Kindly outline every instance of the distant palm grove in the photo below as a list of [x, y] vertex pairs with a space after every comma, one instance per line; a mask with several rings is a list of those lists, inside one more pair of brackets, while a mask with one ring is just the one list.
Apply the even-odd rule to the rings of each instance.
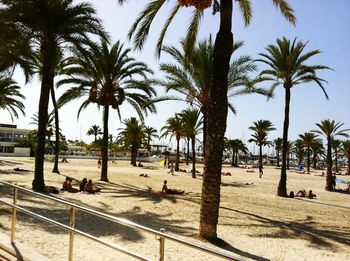
[[[299, 135], [299, 139], [292, 141], [288, 137], [291, 100], [295, 86], [306, 88], [313, 81], [328, 99], [325, 87], [326, 80], [319, 76], [320, 71], [332, 69], [326, 65], [312, 64], [312, 58], [320, 54], [320, 49], [305, 50], [314, 44], [306, 40], [288, 39], [282, 36], [278, 39], [271, 39], [271, 43], [256, 57], [236, 54], [243, 42], [235, 41], [232, 32], [233, 10], [235, 2], [246, 26], [251, 22], [253, 14], [250, 0], [234, 1], [221, 0], [203, 1], [151, 0], [144, 8], [130, 30], [128, 37], [132, 44], [129, 48], [122, 40], [112, 42], [94, 8], [88, 3], [69, 0], [0, 0], [0, 109], [8, 111], [11, 117], [18, 118], [25, 110], [20, 87], [12, 77], [15, 69], [21, 71], [28, 83], [34, 76], [40, 79], [40, 96], [38, 102], [38, 113], [31, 118], [37, 127], [28, 137], [17, 141], [17, 146], [31, 147], [35, 154], [35, 168], [32, 186], [34, 191], [43, 192], [45, 187], [44, 154], [55, 154], [54, 172], [59, 173], [58, 156], [66, 152], [69, 145], [85, 147], [90, 154], [102, 156], [101, 181], [108, 182], [108, 158], [117, 155], [129, 155], [132, 166], [137, 166], [137, 158], [141, 149], [169, 161], [169, 154], [175, 154], [175, 171], [179, 171], [180, 160], [191, 165], [191, 177], [196, 178], [198, 158], [204, 161], [199, 227], [199, 234], [203, 239], [216, 240], [219, 215], [222, 164], [227, 163], [234, 167], [244, 164], [255, 165], [261, 172], [265, 164], [275, 165], [281, 169], [279, 184], [275, 191], [278, 196], [287, 197], [287, 169], [303, 165], [308, 173], [313, 169], [325, 168], [325, 190], [332, 191], [332, 173], [338, 173], [341, 165], [347, 163], [346, 174], [350, 175], [350, 148], [349, 131], [343, 122], [328, 119], [315, 123], [315, 128]], [[228, 112], [237, 113], [231, 98], [239, 99], [240, 95], [258, 94], [270, 100], [279, 86], [284, 90], [284, 126], [277, 126], [267, 119], [256, 119], [249, 128], [251, 136], [248, 142], [258, 147], [258, 154], [249, 150], [244, 140], [225, 137]], [[94, 139], [91, 144], [66, 139], [59, 126], [60, 109], [73, 101], [78, 105], [75, 112], [77, 116], [89, 106], [101, 110], [102, 126], [97, 125], [95, 119], [89, 118], [92, 127], [84, 131]], [[169, 62], [158, 64], [162, 77], [145, 63], [137, 60], [132, 49], [142, 50], [154, 18], [167, 2], [174, 4], [159, 36], [155, 49], [158, 56], [163, 52], [169, 56]], [[193, 10], [186, 36], [175, 46], [162, 46], [169, 24], [175, 23], [173, 18], [185, 8]], [[147, 126], [147, 115], [157, 113], [157, 103], [176, 101], [186, 104], [187, 108], [179, 112], [174, 112], [166, 121], [158, 126]], [[197, 39], [199, 25], [208, 13], [203, 12], [210, 7], [213, 14], [219, 17], [220, 23], [216, 36], [207, 35], [205, 39]], [[287, 0], [272, 0], [275, 7], [293, 26], [296, 22], [294, 11]], [[120, 127], [116, 130], [109, 130], [110, 114], [113, 109], [119, 115]], [[160, 139], [174, 142], [176, 148], [164, 149], [154, 149]], [[138, 116], [128, 118], [120, 112], [127, 103]], [[281, 137], [271, 141], [269, 135], [277, 130], [282, 133]], [[60, 97], [55, 97], [56, 87], [64, 90]], [[264, 153], [264, 147], [273, 147], [273, 154]], [[120, 8], [129, 1], [119, 0]], [[258, 71], [258, 65], [264, 68]]]

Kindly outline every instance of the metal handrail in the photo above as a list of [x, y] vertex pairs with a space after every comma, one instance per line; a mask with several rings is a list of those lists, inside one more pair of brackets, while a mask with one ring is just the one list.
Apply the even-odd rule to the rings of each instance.
[[[16, 218], [16, 209], [20, 210], [32, 216], [60, 227], [69, 231], [70, 233], [70, 241], [69, 260], [72, 260], [73, 240], [74, 234], [78, 234], [84, 236], [104, 245], [121, 252], [134, 257], [140, 260], [150, 260], [114, 244], [112, 244], [81, 231], [74, 228], [75, 222], [75, 209], [91, 214], [96, 216], [128, 227], [140, 229], [141, 230], [152, 234], [158, 237], [160, 242], [160, 255], [159, 260], [164, 260], [164, 249], [165, 239], [173, 241], [198, 250], [214, 256], [228, 260], [235, 260], [240, 261], [241, 259], [213, 249], [172, 236], [160, 231], [155, 230], [144, 226], [123, 218], [119, 218], [108, 214], [98, 212], [98, 211], [75, 204], [66, 200], [36, 192], [8, 182], [0, 180], [0, 183], [10, 187], [14, 188], [13, 204], [7, 202], [0, 199], [1, 202], [13, 208], [11, 236], [11, 241], [14, 241]], [[71, 213], [70, 226], [65, 225], [30, 211], [16, 205], [17, 203], [17, 190], [21, 190], [39, 197], [46, 198], [71, 207]]]

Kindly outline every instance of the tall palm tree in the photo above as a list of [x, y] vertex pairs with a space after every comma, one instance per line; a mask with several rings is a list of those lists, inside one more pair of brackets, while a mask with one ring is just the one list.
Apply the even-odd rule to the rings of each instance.
[[150, 151], [151, 151], [151, 146], [150, 144], [153, 138], [157, 138], [159, 137], [157, 133], [158, 133], [157, 129], [154, 128], [150, 126], [145, 126], [143, 132], [144, 130], [145, 136], [146, 134], [147, 144], [147, 150]]
[[326, 185], [325, 189], [329, 191], [332, 191], [332, 142], [335, 137], [340, 136], [347, 137], [349, 136], [346, 132], [350, 131], [350, 129], [340, 129], [343, 127], [344, 123], [339, 122], [335, 122], [334, 120], [327, 119], [320, 122], [321, 123], [316, 123], [316, 126], [320, 129], [311, 131], [314, 132], [324, 136], [327, 140], [327, 150], [326, 154], [327, 170]]
[[[166, 92], [175, 91], [178, 95], [174, 96], [168, 95], [155, 98], [155, 102], [172, 100], [183, 101], [197, 107], [203, 115], [203, 143], [205, 149], [207, 118], [206, 113], [208, 106], [208, 97], [211, 85], [212, 77], [211, 78], [214, 45], [211, 36], [206, 40], [199, 42], [192, 51], [190, 55], [186, 55], [186, 48], [184, 40], [181, 42], [183, 51], [171, 46], [167, 46], [163, 48], [164, 52], [170, 55], [177, 63], [164, 63], [160, 64], [160, 68], [165, 74], [166, 79], [157, 83], [166, 88]], [[253, 72], [257, 69], [252, 60], [249, 56], [243, 55], [231, 61], [228, 77], [228, 98], [251, 93], [268, 94], [264, 90], [253, 87], [252, 82], [250, 78], [249, 73]], [[244, 44], [241, 42], [236, 42], [233, 46], [233, 53]], [[228, 101], [228, 107], [234, 114], [236, 111], [232, 103]]]
[[96, 142], [97, 138], [97, 136], [103, 134], [103, 133], [100, 126], [99, 126], [95, 124], [91, 126], [87, 132], [87, 134], [88, 136], [93, 135], [94, 137], [94, 142]]
[[[216, 37], [213, 54], [213, 58], [211, 90], [208, 95], [207, 124], [206, 131], [207, 135], [206, 142], [205, 171], [203, 175], [203, 182], [201, 198], [200, 224], [199, 231], [200, 236], [207, 239], [217, 239], [217, 226], [219, 213], [221, 174], [224, 136], [226, 128], [228, 102], [227, 97], [229, 66], [231, 56], [233, 49], [232, 19], [233, 13], [233, 2], [237, 3], [239, 8], [242, 12], [245, 25], [249, 25], [252, 19], [253, 14], [250, 0], [238, 1], [225, 0], [203, 1], [199, 1], [155, 0], [151, 0], [140, 14], [135, 22], [129, 32], [129, 38], [133, 38], [136, 48], [141, 49], [148, 35], [149, 30], [156, 15], [162, 7], [170, 2], [174, 3], [169, 16], [164, 25], [157, 43], [157, 53], [159, 56], [164, 37], [169, 26], [176, 15], [182, 9], [179, 7], [195, 7], [187, 31], [185, 42], [189, 54], [195, 42], [200, 22], [204, 14], [203, 9], [213, 6], [213, 13], [219, 12], [220, 18], [220, 27]], [[295, 22], [294, 12], [286, 0], [272, 0], [272, 2], [281, 12], [287, 20], [294, 24]], [[127, 0], [118, 0], [121, 4]]]
[[280, 154], [279, 154], [282, 149], [282, 147], [283, 139], [279, 137], [280, 138], [275, 139], [273, 142], [275, 147], [277, 162], [277, 167], [280, 167]]
[[307, 149], [307, 172], [309, 175], [310, 171], [310, 161], [311, 149], [312, 145], [316, 142], [317, 135], [314, 134], [316, 133], [310, 132], [305, 132], [304, 134], [300, 134], [299, 136], [302, 140], [304, 144], [304, 145]]
[[13, 116], [17, 118], [19, 117], [17, 110], [21, 112], [24, 116], [25, 114], [24, 110], [25, 106], [24, 105], [20, 99], [25, 99], [25, 97], [19, 91], [20, 87], [10, 78], [0, 74], [0, 109], [3, 109], [8, 111], [11, 117], [11, 118], [13, 122]]
[[[256, 143], [259, 147], [259, 172], [262, 173], [263, 164], [262, 161], [262, 147], [265, 146], [270, 146], [272, 141], [268, 141], [267, 137], [269, 132], [275, 130], [276, 130], [271, 121], [267, 120], [260, 120], [256, 122], [253, 122], [253, 125], [249, 127], [249, 130], [253, 131], [252, 138], [247, 141]], [[261, 176], [259, 173], [259, 177], [261, 178]]]
[[317, 163], [319, 156], [325, 156], [323, 143], [321, 139], [317, 139], [312, 143], [311, 147], [313, 155], [313, 168], [316, 169], [317, 167]]
[[332, 148], [334, 151], [334, 158], [335, 168], [335, 172], [338, 173], [338, 158], [342, 143], [342, 141], [337, 139], [333, 139], [332, 142]]
[[350, 175], [350, 140], [347, 140], [342, 142], [343, 144], [343, 154], [347, 159], [348, 162], [346, 174], [349, 175]]
[[[45, 135], [45, 145], [46, 143], [46, 136], [47, 138], [47, 143], [50, 148], [51, 144], [51, 136], [53, 135], [53, 131], [55, 118], [54, 111], [52, 111], [48, 116], [48, 117], [45, 128], [46, 128]], [[39, 122], [39, 118], [37, 113], [34, 113], [31, 118], [32, 121], [28, 124], [30, 124], [38, 126]], [[36, 140], [38, 140], [38, 134], [37, 130], [35, 130], [32, 132]]]
[[1, 25], [10, 31], [12, 28], [16, 28], [28, 42], [28, 47], [36, 53], [40, 55], [40, 60], [42, 65], [41, 88], [39, 104], [39, 112], [38, 137], [36, 153], [34, 178], [32, 186], [35, 191], [43, 191], [45, 186], [43, 169], [44, 165], [45, 134], [48, 115], [48, 105], [50, 94], [53, 88], [53, 81], [57, 65], [57, 54], [62, 53], [63, 49], [72, 47], [79, 48], [83, 48], [89, 41], [88, 34], [94, 34], [105, 35], [101, 25], [100, 20], [96, 18], [95, 11], [90, 5], [85, 3], [73, 4], [71, 0], [54, 0], [50, 1], [36, 0], [30, 0], [26, 1], [18, 0], [1, 0], [0, 14], [1, 20]]
[[319, 49], [304, 53], [304, 50], [307, 44], [295, 39], [292, 42], [285, 38], [277, 39], [276, 45], [270, 44], [266, 49], [266, 53], [262, 53], [259, 55], [263, 58], [257, 60], [268, 66], [268, 69], [262, 70], [257, 81], [273, 81], [271, 92], [273, 92], [279, 85], [283, 86], [285, 93], [285, 108], [284, 113], [283, 136], [282, 162], [281, 175], [278, 187], [277, 196], [287, 197], [287, 180], [286, 165], [287, 147], [289, 123], [289, 117], [291, 94], [291, 89], [298, 85], [311, 82], [315, 82], [323, 91], [328, 100], [328, 96], [323, 86], [324, 80], [317, 76], [317, 71], [330, 68], [323, 65], [307, 65], [306, 62], [312, 57], [320, 53]]
[[[71, 66], [68, 66], [64, 71], [69, 77], [60, 81], [57, 85], [70, 84], [74, 85], [62, 95], [59, 101], [60, 105], [65, 104], [75, 99], [86, 97], [79, 109], [78, 114], [90, 104], [96, 104], [103, 107], [103, 127], [102, 148], [101, 152], [102, 156], [101, 181], [108, 181], [107, 173], [108, 167], [108, 124], [110, 109], [111, 107], [117, 111], [120, 119], [120, 107], [126, 101], [134, 108], [141, 120], [143, 120], [143, 113], [156, 112], [155, 106], [149, 102], [156, 93], [147, 78], [147, 74], [152, 73], [145, 63], [135, 61], [130, 55], [130, 49], [125, 47], [118, 41], [111, 46], [103, 39], [100, 44], [94, 48], [78, 52], [75, 57], [71, 57]], [[132, 78], [137, 76], [141, 77], [141, 80], [136, 80]]]
[[192, 108], [188, 108], [179, 113], [180, 119], [181, 117], [183, 131], [185, 136], [190, 138], [191, 142], [192, 154], [192, 178], [196, 178], [196, 167], [195, 169], [196, 161], [196, 148], [195, 150], [196, 137], [202, 130], [202, 117], [200, 117], [200, 112], [198, 109]]
[[133, 166], [137, 166], [136, 161], [137, 156], [138, 154], [138, 150], [146, 137], [144, 130], [144, 125], [134, 117], [130, 117], [132, 118], [126, 119], [122, 122], [124, 126], [125, 127], [117, 129], [120, 131], [117, 138], [117, 142], [124, 145], [124, 147], [131, 147], [131, 163]]
[[162, 127], [161, 132], [163, 132], [161, 136], [162, 137], [170, 136], [170, 138], [174, 136], [175, 136], [176, 142], [176, 154], [175, 167], [175, 171], [179, 171], [180, 148], [180, 139], [184, 136], [182, 120], [178, 114], [177, 114], [173, 117], [171, 117], [167, 119], [165, 126]]

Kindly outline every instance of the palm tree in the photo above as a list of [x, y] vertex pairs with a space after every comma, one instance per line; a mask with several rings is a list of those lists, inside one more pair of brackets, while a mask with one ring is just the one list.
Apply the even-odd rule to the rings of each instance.
[[337, 139], [333, 139], [332, 142], [332, 147], [334, 151], [334, 156], [335, 156], [334, 160], [335, 166], [335, 172], [338, 173], [338, 159], [340, 148], [341, 150], [342, 141]]
[[[182, 47], [182, 51], [172, 46], [163, 47], [163, 51], [171, 56], [177, 63], [164, 63], [160, 64], [160, 68], [165, 74], [166, 80], [158, 81], [158, 84], [166, 88], [166, 92], [175, 91], [180, 96], [174, 96], [168, 95], [156, 98], [154, 102], [173, 100], [179, 101], [183, 101], [197, 107], [203, 115], [203, 143], [205, 149], [207, 118], [206, 113], [208, 106], [208, 97], [210, 89], [212, 77], [211, 78], [214, 45], [211, 36], [206, 40], [198, 43], [190, 55], [186, 55], [186, 50], [185, 42], [181, 41]], [[252, 81], [249, 76], [249, 73], [254, 72], [256, 67], [249, 56], [245, 55], [233, 60], [230, 64], [228, 79], [228, 98], [251, 93], [267, 94], [261, 89], [254, 88], [251, 83]], [[233, 53], [244, 44], [241, 42], [236, 42], [233, 47]], [[236, 112], [232, 103], [228, 102], [229, 109], [234, 113]]]
[[[77, 53], [76, 56], [71, 58], [71, 66], [68, 66], [63, 72], [71, 77], [61, 80], [57, 85], [70, 84], [75, 85], [64, 93], [59, 100], [60, 105], [65, 104], [75, 99], [88, 96], [83, 102], [79, 109], [78, 114], [90, 104], [95, 103], [98, 107], [103, 106], [103, 121], [102, 153], [101, 181], [108, 181], [107, 173], [108, 165], [108, 123], [110, 110], [110, 106], [117, 111], [120, 119], [120, 106], [126, 101], [134, 108], [141, 120], [143, 120], [143, 113], [156, 112], [155, 106], [149, 101], [156, 93], [147, 78], [147, 74], [152, 72], [144, 63], [138, 62], [130, 56], [130, 49], [125, 47], [118, 41], [110, 47], [106, 41], [102, 40], [100, 45]], [[137, 80], [132, 78], [139, 76], [143, 79]]]
[[133, 166], [137, 166], [136, 161], [137, 156], [138, 154], [138, 150], [146, 137], [144, 130], [144, 125], [140, 122], [134, 117], [130, 117], [132, 118], [127, 119], [122, 122], [124, 124], [124, 128], [119, 128], [119, 134], [117, 138], [117, 142], [124, 145], [124, 147], [131, 147], [131, 163]]
[[273, 126], [272, 122], [268, 120], [260, 120], [256, 122], [253, 122], [253, 125], [249, 127], [249, 130], [251, 130], [255, 132], [252, 134], [252, 138], [247, 141], [250, 142], [255, 142], [259, 147], [259, 176], [261, 179], [262, 167], [263, 169], [262, 156], [262, 147], [265, 146], [270, 146], [271, 142], [267, 140], [268, 133], [271, 131], [276, 130]]
[[313, 168], [316, 169], [317, 167], [317, 161], [319, 156], [325, 156], [323, 143], [321, 139], [316, 139], [315, 142], [312, 143], [311, 147], [313, 154]]
[[93, 135], [94, 137], [94, 142], [98, 141], [97, 140], [97, 136], [103, 134], [102, 130], [101, 130], [100, 126], [99, 126], [95, 124], [94, 125], [93, 124], [87, 132], [87, 134], [88, 136]]
[[0, 109], [3, 109], [8, 111], [11, 117], [11, 118], [13, 122], [13, 116], [17, 118], [18, 118], [18, 114], [17, 110], [18, 110], [24, 115], [25, 115], [24, 108], [25, 108], [24, 104], [18, 99], [25, 99], [25, 98], [19, 91], [20, 87], [16, 85], [16, 82], [11, 79], [11, 78], [0, 75]]
[[[229, 64], [233, 49], [232, 19], [233, 11], [233, 1], [222, 0], [206, 1], [181, 1], [173, 0], [174, 4], [161, 32], [157, 45], [157, 53], [160, 54], [164, 37], [169, 26], [178, 12], [183, 7], [195, 7], [187, 31], [185, 42], [187, 53], [190, 53], [195, 42], [200, 22], [204, 13], [203, 9], [213, 6], [213, 14], [219, 11], [220, 19], [220, 27], [216, 37], [213, 54], [213, 58], [211, 90], [208, 95], [207, 122], [206, 132], [207, 134], [206, 142], [205, 171], [203, 175], [203, 182], [201, 198], [200, 224], [199, 233], [202, 238], [211, 239], [217, 239], [217, 227], [219, 211], [222, 159], [227, 117], [227, 110], [228, 104], [227, 99]], [[155, 17], [159, 10], [172, 0], [152, 0], [146, 6], [137, 19], [129, 32], [129, 37], [134, 39], [135, 47], [141, 49], [148, 35], [150, 28]], [[286, 0], [272, 0], [273, 4], [280, 10], [287, 20], [294, 24], [295, 22], [294, 12]], [[253, 13], [250, 0], [236, 1], [243, 15], [244, 22], [247, 26], [251, 22]], [[121, 4], [127, 0], [118, 0]]]
[[83, 3], [73, 5], [72, 0], [54, 0], [50, 1], [34, 0], [25, 1], [17, 0], [1, 0], [0, 14], [2, 27], [10, 31], [14, 28], [23, 35], [24, 38], [28, 40], [28, 47], [35, 53], [40, 54], [40, 61], [42, 65], [41, 90], [39, 104], [39, 112], [38, 137], [36, 154], [34, 180], [32, 185], [35, 191], [43, 191], [45, 186], [43, 169], [44, 165], [45, 134], [48, 115], [48, 105], [50, 94], [53, 88], [53, 82], [57, 65], [57, 55], [63, 53], [63, 49], [72, 47], [79, 48], [83, 48], [89, 41], [88, 34], [94, 34], [105, 35], [101, 25], [100, 20], [95, 17], [95, 11], [89, 4]]
[[[51, 136], [53, 135], [53, 131], [55, 118], [54, 111], [52, 111], [48, 116], [47, 122], [46, 122], [45, 141], [45, 145], [46, 143], [46, 136], [47, 138], [47, 142], [49, 148], [51, 145]], [[39, 119], [38, 114], [34, 113], [32, 117], [31, 118], [32, 121], [28, 124], [36, 125], [37, 127], [39, 123]], [[35, 130], [32, 132], [36, 140], [38, 140], [38, 132], [39, 131]]]
[[346, 173], [348, 174], [346, 175], [350, 175], [350, 140], [347, 140], [342, 142], [343, 144], [343, 155], [347, 158], [348, 164]]
[[147, 144], [147, 150], [150, 151], [151, 151], [151, 146], [150, 144], [152, 140], [152, 138], [157, 138], [159, 137], [157, 133], [158, 132], [157, 129], [154, 128], [150, 126], [145, 126], [143, 132], [144, 130], [145, 136], [146, 134]]
[[177, 114], [173, 117], [171, 117], [167, 119], [166, 124], [161, 130], [162, 134], [161, 137], [165, 137], [169, 135], [171, 139], [171, 137], [175, 136], [176, 142], [177, 143], [176, 148], [176, 156], [175, 167], [175, 171], [179, 171], [180, 145], [180, 140], [184, 135], [182, 123], [180, 116]]
[[317, 71], [331, 68], [321, 65], [307, 65], [305, 62], [321, 52], [319, 50], [315, 50], [305, 53], [304, 52], [307, 43], [304, 43], [295, 39], [292, 42], [285, 38], [277, 39], [276, 45], [269, 44], [266, 49], [267, 53], [262, 53], [259, 55], [263, 58], [257, 60], [267, 65], [269, 68], [261, 71], [258, 78], [257, 82], [268, 81], [273, 81], [271, 89], [271, 94], [280, 85], [282, 85], [285, 91], [285, 107], [284, 114], [283, 137], [282, 162], [281, 175], [278, 187], [277, 196], [287, 197], [287, 180], [286, 165], [287, 147], [289, 123], [289, 117], [291, 93], [291, 88], [297, 85], [311, 82], [315, 82], [323, 91], [328, 100], [328, 96], [323, 86], [324, 80], [317, 76]]
[[332, 191], [332, 142], [335, 137], [338, 136], [348, 137], [349, 136], [346, 132], [350, 131], [350, 129], [341, 129], [344, 124], [345, 123], [337, 122], [337, 123], [333, 120], [327, 119], [320, 122], [321, 123], [316, 123], [316, 126], [320, 129], [311, 131], [322, 135], [327, 139], [327, 150], [326, 154], [327, 170], [326, 185], [325, 189], [328, 191]]
[[310, 171], [310, 159], [311, 149], [312, 145], [316, 142], [317, 139], [315, 138], [318, 136], [311, 132], [305, 132], [304, 134], [300, 134], [299, 136], [302, 140], [304, 144], [304, 145], [307, 149], [307, 172], [309, 175]]
[[196, 170], [195, 166], [196, 162], [196, 148], [195, 150], [196, 137], [202, 130], [201, 126], [203, 122], [201, 117], [200, 116], [200, 111], [197, 109], [192, 108], [188, 108], [188, 109], [182, 111], [179, 115], [181, 119], [182, 123], [183, 132], [185, 136], [190, 138], [189, 139], [191, 140], [192, 156], [192, 178], [196, 178]]
[[275, 148], [276, 152], [277, 163], [277, 167], [280, 167], [280, 156], [279, 152], [282, 150], [282, 146], [283, 140], [282, 138], [278, 138], [273, 141], [274, 143]]
[[293, 142], [292, 147], [292, 154], [293, 152], [298, 160], [298, 165], [301, 165], [304, 159], [305, 155], [305, 144], [303, 140], [301, 139], [297, 139], [297, 140]]
[[238, 156], [239, 152], [246, 154], [248, 153], [248, 149], [244, 143], [239, 139], [229, 139], [225, 138], [225, 147], [229, 150], [230, 150], [232, 155], [231, 162], [231, 166], [238, 166]]

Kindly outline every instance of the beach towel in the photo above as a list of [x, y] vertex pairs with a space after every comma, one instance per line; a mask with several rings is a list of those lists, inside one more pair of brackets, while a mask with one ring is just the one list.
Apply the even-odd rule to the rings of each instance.
[[336, 178], [336, 183], [341, 184], [348, 184], [348, 181], [338, 178]]

